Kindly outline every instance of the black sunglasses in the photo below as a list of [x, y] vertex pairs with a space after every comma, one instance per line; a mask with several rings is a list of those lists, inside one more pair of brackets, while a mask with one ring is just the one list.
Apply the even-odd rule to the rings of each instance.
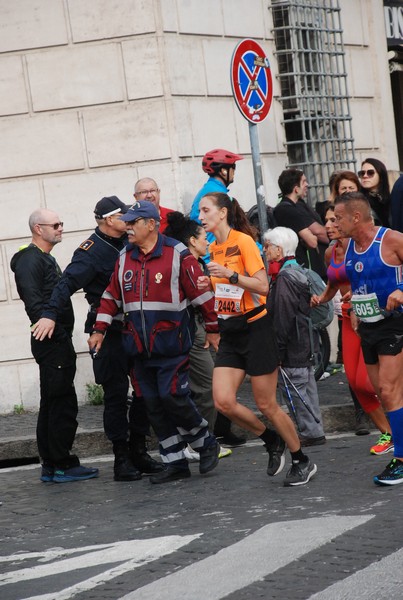
[[52, 224], [48, 223], [44, 224], [38, 223], [38, 225], [43, 226], [47, 226], [51, 227], [55, 230], [58, 230], [59, 228], [63, 228], [63, 222], [57, 222], [59, 223], [54, 223]]
[[374, 176], [376, 172], [375, 169], [370, 169], [366, 170], [362, 170], [358, 171], [358, 177], [361, 178], [365, 175], [369, 176], [367, 177], [372, 177]]

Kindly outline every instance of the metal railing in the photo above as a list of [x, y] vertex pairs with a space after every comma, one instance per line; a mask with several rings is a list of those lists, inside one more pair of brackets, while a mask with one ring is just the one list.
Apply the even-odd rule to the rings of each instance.
[[356, 162], [349, 102], [340, 9], [338, 0], [271, 0], [274, 27], [275, 53], [277, 58], [281, 95], [279, 99], [283, 106], [284, 124], [289, 167], [296, 166], [304, 171], [310, 185], [310, 204], [325, 200], [329, 195], [328, 183], [330, 175], [337, 169], [355, 169]]

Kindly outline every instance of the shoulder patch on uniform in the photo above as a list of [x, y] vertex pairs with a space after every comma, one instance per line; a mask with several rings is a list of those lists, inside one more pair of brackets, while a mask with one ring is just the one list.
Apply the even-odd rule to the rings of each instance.
[[83, 250], [88, 251], [94, 243], [94, 241], [89, 239], [87, 239], [81, 244], [80, 244], [79, 248]]

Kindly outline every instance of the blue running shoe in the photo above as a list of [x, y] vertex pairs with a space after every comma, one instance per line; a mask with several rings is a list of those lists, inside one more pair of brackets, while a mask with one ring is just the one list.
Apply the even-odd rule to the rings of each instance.
[[42, 465], [41, 469], [41, 473], [40, 480], [43, 482], [52, 482], [54, 478], [54, 467], [49, 466], [45, 465]]
[[395, 485], [403, 483], [403, 462], [395, 458], [393, 458], [382, 473], [374, 477], [374, 483], [378, 485]]
[[90, 479], [98, 477], [99, 473], [99, 469], [95, 468], [89, 468], [82, 466], [77, 466], [67, 469], [63, 470], [59, 469], [55, 470], [54, 474], [53, 481], [57, 483], [62, 483], [74, 481], [78, 481]]

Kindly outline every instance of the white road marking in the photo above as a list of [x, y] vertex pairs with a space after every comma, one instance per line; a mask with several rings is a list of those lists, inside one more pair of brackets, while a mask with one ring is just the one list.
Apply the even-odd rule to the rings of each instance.
[[[84, 581], [71, 586], [60, 591], [30, 597], [20, 600], [54, 600], [56, 596], [58, 600], [69, 600], [79, 593], [92, 589], [112, 579], [148, 562], [156, 560], [167, 554], [171, 553], [198, 538], [202, 534], [196, 534], [185, 536], [171, 536], [142, 540], [134, 540], [96, 546], [81, 547], [66, 551], [60, 550], [52, 550], [42, 553], [25, 554], [23, 559], [39, 558], [52, 561], [45, 564], [34, 567], [9, 572], [0, 576], [0, 586], [21, 581], [37, 579], [61, 573], [70, 572], [85, 568], [103, 564], [122, 563], [118, 565]], [[54, 559], [72, 553], [81, 553], [77, 556], [58, 561]], [[16, 554], [11, 557], [4, 557], [7, 561], [14, 560], [20, 560], [20, 556]]]
[[396, 552], [372, 564], [341, 581], [339, 581], [326, 589], [311, 596], [308, 600], [354, 600], [358, 597], [364, 597], [368, 600], [401, 600], [403, 597], [403, 548]]
[[177, 600], [179, 594], [195, 600], [219, 600], [263, 578], [290, 563], [305, 554], [320, 547], [346, 531], [366, 523], [374, 515], [345, 517], [339, 516], [322, 517], [276, 523], [268, 525], [229, 547], [221, 550], [216, 554], [125, 595], [119, 600]]

